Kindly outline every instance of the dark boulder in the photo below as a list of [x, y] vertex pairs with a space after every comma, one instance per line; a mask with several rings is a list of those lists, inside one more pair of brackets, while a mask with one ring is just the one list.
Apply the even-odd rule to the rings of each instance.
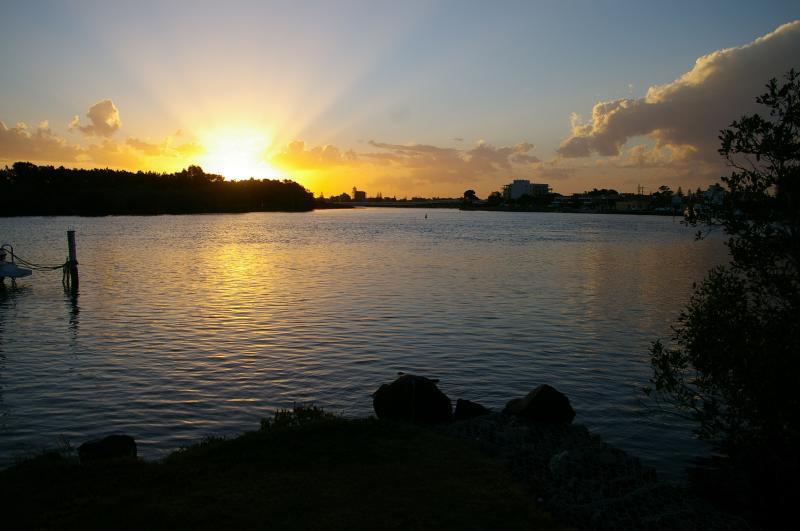
[[93, 461], [128, 458], [133, 459], [137, 458], [137, 447], [134, 438], [126, 435], [111, 435], [106, 437], [86, 442], [82, 444], [78, 447], [78, 455], [82, 463]]
[[481, 416], [491, 414], [490, 410], [478, 403], [462, 399], [458, 399], [456, 403], [455, 411], [452, 419], [456, 421], [462, 420], [466, 420]]
[[540, 385], [530, 392], [523, 398], [514, 399], [508, 402], [503, 413], [522, 417], [535, 422], [559, 424], [570, 424], [575, 416], [575, 412], [566, 396], [549, 385]]
[[373, 395], [373, 405], [375, 412], [379, 419], [401, 420], [422, 424], [437, 424], [452, 421], [452, 405], [450, 399], [442, 392], [437, 387], [438, 380], [432, 380], [424, 377], [406, 374], [401, 376], [390, 384], [383, 384]]

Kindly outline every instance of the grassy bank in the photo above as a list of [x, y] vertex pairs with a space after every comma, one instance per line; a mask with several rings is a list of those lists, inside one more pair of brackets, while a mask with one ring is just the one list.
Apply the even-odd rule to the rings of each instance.
[[554, 521], [535, 507], [530, 494], [509, 479], [505, 467], [477, 451], [469, 442], [449, 438], [429, 429], [371, 419], [349, 420], [319, 416], [298, 420], [297, 415], [284, 415], [263, 423], [261, 430], [227, 440], [209, 440], [172, 454], [163, 462], [126, 461], [80, 464], [75, 460], [52, 455], [30, 460], [0, 472], [0, 498], [3, 508], [3, 522], [15, 524], [8, 528], [154, 529], [255, 529], [555, 529]]

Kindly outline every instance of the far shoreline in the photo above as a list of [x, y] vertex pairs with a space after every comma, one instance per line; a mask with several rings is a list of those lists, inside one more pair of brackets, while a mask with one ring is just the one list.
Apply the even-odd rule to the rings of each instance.
[[194, 216], [223, 215], [241, 215], [259, 213], [272, 213], [299, 214], [317, 211], [340, 210], [356, 210], [368, 208], [409, 209], [454, 210], [468, 212], [500, 212], [519, 213], [572, 214], [589, 215], [593, 214], [604, 215], [645, 216], [683, 218], [683, 214], [677, 214], [648, 211], [611, 211], [561, 210], [523, 210], [519, 209], [490, 207], [484, 208], [465, 208], [460, 206], [442, 205], [403, 205], [374, 203], [376, 204], [364, 204], [316, 207], [309, 209], [298, 210], [288, 209], [256, 210], [206, 211], [187, 212], [183, 211], [147, 212], [114, 212], [91, 214], [93, 213], [76, 213], [72, 212], [50, 213], [0, 214], [0, 219], [29, 218], [37, 217], [42, 218], [72, 217], [91, 218], [120, 217]]

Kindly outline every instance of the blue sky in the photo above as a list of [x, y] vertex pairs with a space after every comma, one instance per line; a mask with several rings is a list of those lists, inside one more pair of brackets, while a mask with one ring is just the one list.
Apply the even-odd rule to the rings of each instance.
[[[290, 142], [301, 140], [306, 147], [331, 145], [341, 153], [370, 151], [369, 141], [394, 145], [426, 145], [466, 151], [480, 141], [496, 147], [530, 143], [539, 161], [550, 161], [571, 130], [570, 115], [590, 116], [596, 102], [644, 97], [649, 86], [668, 84], [692, 69], [699, 57], [717, 50], [744, 45], [800, 17], [799, 2], [393, 2], [30, 2], [4, 4], [0, 40], [0, 118], [8, 128], [20, 121], [30, 128], [46, 119], [52, 134], [85, 150], [94, 142], [138, 139], [159, 145], [179, 130], [186, 141], [202, 143], [203, 132], [225, 126], [264, 131], [271, 146], [264, 157], [276, 156]], [[470, 179], [408, 179], [361, 168], [366, 185], [385, 186], [385, 193], [456, 192]], [[66, 127], [75, 114], [85, 121], [89, 106], [111, 99], [120, 116], [120, 129], [107, 139], [90, 138]], [[485, 192], [511, 175], [524, 178], [526, 169], [505, 171], [501, 164], [496, 175], [485, 177]], [[337, 179], [312, 179], [309, 171], [294, 171], [331, 194]], [[102, 164], [103, 160], [81, 155], [71, 163]], [[10, 160], [14, 155], [0, 146], [0, 160]]]

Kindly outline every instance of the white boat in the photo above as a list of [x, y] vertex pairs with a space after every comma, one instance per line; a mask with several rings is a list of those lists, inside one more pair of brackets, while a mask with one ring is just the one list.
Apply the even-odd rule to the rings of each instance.
[[14, 263], [8, 262], [0, 262], [0, 279], [4, 277], [8, 277], [14, 279], [24, 277], [31, 275], [32, 271], [31, 269], [23, 268], [18, 266]]

